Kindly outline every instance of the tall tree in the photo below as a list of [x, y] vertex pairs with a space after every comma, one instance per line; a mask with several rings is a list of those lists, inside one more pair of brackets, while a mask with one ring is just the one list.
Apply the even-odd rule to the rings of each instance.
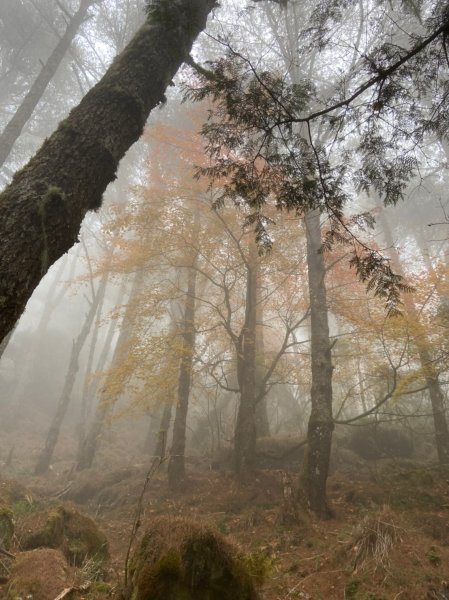
[[188, 58], [193, 42], [205, 26], [208, 15], [215, 4], [215, 0], [184, 0], [175, 3], [168, 0], [159, 0], [149, 4], [147, 21], [122, 53], [118, 56], [102, 79], [61, 124], [26, 167], [19, 172], [0, 197], [0, 341], [7, 335], [22, 312], [32, 292], [52, 264], [71, 247], [77, 238], [81, 222], [87, 211], [98, 208], [107, 185], [114, 179], [118, 163], [130, 146], [139, 138], [150, 111], [165, 100], [164, 91], [182, 63]]
[[[192, 371], [195, 347], [196, 332], [195, 327], [195, 310], [197, 279], [198, 273], [196, 267], [196, 263], [199, 251], [195, 251], [192, 263], [188, 269], [187, 278], [187, 287], [182, 319], [178, 332], [181, 337], [181, 355], [179, 371], [175, 420], [173, 426], [173, 437], [168, 468], [168, 479], [170, 489], [176, 489], [183, 486], [185, 479], [185, 456], [187, 416], [191, 387]], [[196, 211], [193, 238], [198, 238], [199, 215]]]
[[332, 373], [331, 344], [329, 334], [327, 299], [325, 280], [326, 272], [322, 247], [320, 220], [320, 211], [316, 209], [308, 212], [305, 219], [307, 242], [307, 257], [311, 328], [311, 367], [312, 375], [311, 398], [311, 413], [308, 424], [307, 447], [301, 476], [299, 493], [304, 499], [307, 506], [317, 514], [323, 517], [329, 514], [326, 497], [326, 488], [330, 459], [333, 425], [332, 398]]

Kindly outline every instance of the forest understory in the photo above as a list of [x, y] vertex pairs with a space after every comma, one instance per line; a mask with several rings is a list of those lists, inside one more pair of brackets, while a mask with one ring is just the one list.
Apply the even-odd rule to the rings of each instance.
[[[437, 467], [426, 452], [407, 458], [389, 458], [365, 460], [349, 449], [344, 435], [339, 435], [333, 452], [328, 494], [333, 516], [326, 520], [318, 520], [305, 510], [295, 522], [283, 523], [286, 498], [285, 474], [295, 483], [300, 461], [284, 458], [278, 464], [257, 470], [252, 480], [240, 482], [227, 467], [226, 458], [211, 465], [210, 459], [198, 457], [188, 460], [188, 479], [184, 490], [172, 494], [167, 489], [166, 465], [164, 461], [152, 475], [144, 497], [137, 536], [157, 517], [185, 517], [210, 525], [221, 534], [234, 541], [248, 557], [258, 580], [264, 578], [259, 597], [265, 600], [307, 599], [312, 600], [356, 599], [361, 600], [443, 600], [449, 597], [449, 470]], [[137, 506], [149, 468], [147, 456], [127, 456], [125, 447], [109, 442], [103, 450], [97, 466], [79, 474], [71, 472], [69, 458], [73, 451], [68, 444], [61, 449], [61, 458], [45, 477], [30, 476], [26, 457], [32, 455], [32, 438], [20, 441], [20, 451], [10, 457], [11, 465], [1, 467], [1, 515], [10, 509], [15, 531], [8, 551], [16, 558], [0, 557], [2, 581], [1, 598], [16, 599], [21, 596], [11, 591], [16, 565], [25, 557], [28, 562], [34, 553], [44, 553], [39, 562], [33, 563], [24, 588], [32, 600], [54, 600], [65, 590], [66, 597], [90, 599], [121, 598], [123, 593], [124, 567]], [[110, 557], [103, 562], [97, 557], [85, 557], [75, 566], [68, 561], [63, 579], [43, 550], [23, 551], [23, 541], [42, 526], [42, 513], [62, 507], [90, 516], [107, 539]], [[2, 457], [13, 439], [2, 436]]]

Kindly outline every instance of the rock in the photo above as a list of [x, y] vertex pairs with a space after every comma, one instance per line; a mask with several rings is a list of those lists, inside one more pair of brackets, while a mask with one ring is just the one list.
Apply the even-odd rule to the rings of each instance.
[[406, 458], [412, 456], [413, 452], [413, 444], [409, 436], [399, 429], [387, 428], [373, 425], [369, 425], [358, 428], [352, 435], [349, 444], [351, 450], [361, 457], [367, 460], [374, 460], [382, 458], [391, 458], [395, 457]]
[[259, 598], [256, 590], [255, 579], [249, 568], [249, 562], [240, 552], [221, 535], [210, 528], [184, 518], [162, 517], [155, 520], [146, 532], [130, 563], [129, 572], [130, 588], [127, 592], [127, 599], [136, 600], [205, 600], [256, 600]]
[[28, 521], [28, 526], [31, 530], [23, 536], [22, 545], [23, 549], [32, 549], [40, 547], [55, 548], [60, 548], [70, 563], [79, 566], [86, 558], [105, 559], [108, 555], [108, 546], [106, 538], [99, 530], [95, 522], [90, 518], [80, 513], [68, 505], [62, 505], [47, 512], [34, 515], [32, 520], [41, 525], [36, 529], [30, 527], [33, 521]]
[[10, 575], [10, 582], [7, 591], [7, 600], [17, 600], [17, 598], [32, 598], [32, 600], [54, 600], [65, 588], [70, 587], [73, 576], [61, 550], [45, 549], [39, 549], [18, 554]]
[[66, 498], [82, 504], [87, 502], [93, 498], [103, 490], [130, 477], [134, 474], [134, 470], [130, 469], [121, 469], [113, 471], [109, 473], [102, 473], [93, 469], [89, 469], [81, 472], [73, 483], [69, 491], [66, 496]]

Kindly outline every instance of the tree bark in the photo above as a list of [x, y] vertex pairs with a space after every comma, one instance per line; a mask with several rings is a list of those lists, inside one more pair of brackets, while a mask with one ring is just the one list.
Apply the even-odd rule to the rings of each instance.
[[165, 100], [164, 91], [179, 67], [187, 57], [197, 36], [204, 27], [216, 0], [160, 0], [146, 22], [122, 53], [117, 57], [100, 82], [90, 90], [80, 103], [45, 142], [33, 159], [19, 172], [0, 196], [0, 342], [11, 329], [23, 310], [34, 289], [52, 264], [73, 245], [77, 238], [81, 223], [87, 211], [97, 209], [101, 205], [102, 195], [108, 184], [114, 179], [119, 161], [128, 149], [140, 136], [150, 111]]
[[108, 271], [102, 277], [97, 291], [93, 299], [81, 331], [73, 345], [68, 369], [62, 393], [58, 403], [57, 409], [47, 434], [45, 445], [39, 457], [35, 470], [36, 475], [45, 473], [49, 468], [60, 433], [61, 426], [65, 417], [72, 393], [79, 367], [79, 359], [80, 355], [93, 323], [98, 307], [104, 296], [108, 278]]
[[[91, 425], [79, 448], [78, 452], [76, 470], [80, 471], [91, 467], [93, 463], [97, 449], [100, 435], [107, 417], [120, 397], [122, 391], [118, 390], [112, 399], [106, 400], [100, 396], [100, 399]], [[111, 362], [111, 370], [119, 365], [122, 359], [123, 353], [132, 332], [132, 326], [134, 309], [133, 302], [140, 291], [143, 283], [144, 272], [140, 269], [135, 275], [120, 331]], [[125, 381], [121, 381], [121, 389], [125, 386]], [[104, 389], [108, 388], [107, 381]]]
[[95, 0], [81, 0], [80, 5], [78, 10], [69, 21], [65, 32], [59, 41], [20, 105], [11, 120], [9, 121], [0, 137], [0, 168], [4, 164], [27, 122], [32, 115], [36, 107], [43, 95], [49, 83], [54, 76], [60, 64], [68, 50], [81, 25], [85, 20], [88, 8], [92, 5]]
[[18, 324], [17, 320], [13, 327], [0, 343], [0, 359], [5, 351], [12, 336]]
[[329, 516], [326, 492], [326, 485], [329, 468], [333, 427], [332, 400], [332, 362], [328, 320], [327, 297], [325, 283], [325, 266], [321, 246], [320, 211], [316, 209], [306, 213], [305, 221], [307, 244], [307, 258], [311, 324], [311, 366], [312, 376], [311, 399], [311, 413], [308, 425], [307, 447], [300, 479], [299, 496], [314, 513], [323, 518]]
[[168, 483], [170, 489], [175, 490], [183, 486], [185, 482], [185, 456], [187, 416], [191, 384], [193, 361], [196, 337], [195, 324], [195, 306], [197, 271], [196, 266], [197, 254], [188, 273], [187, 289], [183, 319], [180, 328], [180, 333], [182, 337], [181, 359], [179, 373], [176, 410], [173, 428], [173, 437], [168, 466]]

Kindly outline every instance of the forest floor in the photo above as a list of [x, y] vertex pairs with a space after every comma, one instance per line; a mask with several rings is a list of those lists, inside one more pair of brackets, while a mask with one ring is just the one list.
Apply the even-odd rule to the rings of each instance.
[[[449, 474], [431, 465], [409, 460], [385, 459], [374, 463], [351, 457], [347, 451], [332, 471], [328, 485], [329, 499], [335, 517], [321, 521], [304, 513], [296, 524], [283, 525], [281, 517], [283, 498], [282, 470], [271, 468], [258, 471], [254, 479], [246, 483], [239, 482], [227, 470], [211, 470], [204, 464], [188, 464], [189, 482], [183, 493], [168, 493], [164, 464], [152, 477], [145, 495], [139, 532], [144, 531], [147, 523], [157, 515], [182, 515], [210, 524], [237, 543], [244, 552], [264, 557], [267, 573], [262, 592], [262, 600], [449, 600]], [[30, 522], [29, 513], [35, 508], [66, 502], [93, 518], [109, 540], [110, 558], [104, 577], [108, 585], [78, 593], [79, 598], [111, 597], [123, 579], [125, 559], [133, 521], [148, 467], [140, 465], [122, 469], [94, 469], [75, 478], [70, 473], [58, 474], [52, 472], [46, 477], [24, 477], [4, 467], [0, 473], [0, 497], [7, 498], [14, 486], [13, 479], [26, 487], [9, 495], [16, 522], [16, 535], [10, 551], [19, 553], [21, 535]], [[0, 590], [0, 598], [6, 598], [7, 582]]]

